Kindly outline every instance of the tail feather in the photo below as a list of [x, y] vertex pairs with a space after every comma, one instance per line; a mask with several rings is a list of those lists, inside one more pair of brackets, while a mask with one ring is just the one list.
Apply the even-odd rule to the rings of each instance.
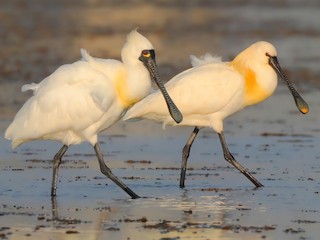
[[23, 143], [24, 142], [25, 142], [24, 140], [20, 139], [15, 139], [13, 132], [12, 125], [10, 125], [6, 131], [4, 136], [5, 138], [5, 139], [13, 141], [11, 143], [12, 150], [13, 149], [17, 147]]

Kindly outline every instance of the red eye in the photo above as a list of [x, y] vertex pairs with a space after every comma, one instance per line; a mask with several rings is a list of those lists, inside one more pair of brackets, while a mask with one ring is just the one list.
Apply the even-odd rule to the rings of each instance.
[[142, 53], [143, 56], [147, 58], [149, 58], [151, 55], [149, 50], [143, 50]]

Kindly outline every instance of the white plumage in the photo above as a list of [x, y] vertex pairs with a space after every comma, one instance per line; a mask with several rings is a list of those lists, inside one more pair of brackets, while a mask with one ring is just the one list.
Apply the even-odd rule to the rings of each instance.
[[95, 148], [102, 172], [109, 177], [132, 197], [139, 197], [113, 175], [103, 161], [98, 142], [98, 133], [106, 129], [120, 119], [129, 107], [150, 93], [151, 89], [151, 75], [160, 87], [164, 87], [158, 78], [153, 47], [149, 40], [134, 30], [127, 37], [127, 41], [121, 52], [122, 62], [117, 60], [92, 58], [85, 49], [81, 50], [82, 59], [71, 64], [67, 64], [60, 67], [53, 73], [38, 84], [33, 83], [22, 86], [22, 91], [33, 90], [33, 96], [23, 105], [6, 131], [5, 138], [12, 140], [12, 147], [14, 148], [25, 142], [39, 139], [60, 141], [64, 145], [56, 155], [54, 161], [54, 169], [51, 195], [56, 195], [58, 169], [63, 155], [70, 145], [87, 141]]
[[222, 62], [222, 58], [218, 56], [213, 56], [209, 53], [206, 54], [200, 57], [199, 58], [193, 55], [190, 56], [191, 64], [194, 67], [200, 66], [201, 65], [205, 65], [211, 63], [220, 63]]
[[[7, 130], [5, 136], [8, 139], [12, 140], [12, 146], [15, 147], [25, 142], [37, 139], [48, 139], [61, 141], [65, 145], [79, 144], [83, 141], [89, 141], [93, 146], [97, 141], [97, 134], [108, 127], [121, 118], [122, 113], [135, 102], [149, 94], [151, 87], [151, 79], [148, 71], [138, 59], [140, 54], [143, 49], [154, 49], [149, 41], [140, 35], [140, 38], [145, 41], [145, 45], [135, 55], [136, 67], [130, 66], [130, 59], [125, 62], [128, 57], [123, 49], [124, 64], [119, 60], [93, 58], [84, 50], [81, 51], [82, 55], [82, 59], [74, 63], [61, 66], [53, 73], [38, 84], [27, 84], [22, 87], [22, 91], [31, 90], [35, 93], [24, 105], [16, 115], [14, 120]], [[135, 42], [138, 33], [134, 31], [128, 37], [127, 47]], [[126, 85], [125, 81], [130, 81], [130, 87]], [[120, 87], [128, 89], [118, 91]]]
[[[275, 48], [270, 43], [264, 42], [257, 42], [246, 49], [242, 52], [231, 62], [222, 62], [220, 58], [212, 56], [208, 54], [200, 58], [192, 56], [191, 60], [193, 67], [173, 77], [165, 86], [168, 92], [183, 115], [183, 121], [177, 126], [196, 126], [183, 151], [183, 159], [180, 186], [184, 188], [184, 176], [186, 168], [186, 164], [191, 146], [198, 132], [200, 127], [211, 127], [217, 132], [220, 138], [226, 160], [232, 164], [251, 180], [258, 187], [263, 186], [251, 174], [236, 161], [229, 151], [225, 142], [223, 131], [223, 119], [247, 106], [258, 103], [269, 97], [274, 91], [277, 85], [277, 73], [286, 81], [299, 109], [303, 113], [308, 113], [308, 106], [286, 78], [277, 61], [277, 53]], [[130, 108], [124, 117], [125, 120], [133, 118], [144, 118], [154, 120], [164, 124], [177, 125], [170, 117], [166, 110], [165, 104], [158, 90], [156, 92], [148, 96]]]
[[[72, 64], [64, 65], [58, 69], [51, 75], [38, 84], [25, 85], [22, 90], [33, 90], [34, 94], [24, 105], [17, 114], [13, 122], [6, 131], [5, 137], [12, 140], [12, 146], [15, 147], [25, 142], [37, 139], [46, 139], [57, 140], [66, 145], [77, 144], [87, 140], [93, 145], [97, 142], [97, 133], [109, 126], [119, 119], [124, 109], [116, 99], [116, 93], [111, 78], [93, 66], [89, 65], [86, 61], [81, 60]], [[119, 72], [123, 65], [115, 61], [111, 62], [106, 66], [109, 67], [111, 63]]]

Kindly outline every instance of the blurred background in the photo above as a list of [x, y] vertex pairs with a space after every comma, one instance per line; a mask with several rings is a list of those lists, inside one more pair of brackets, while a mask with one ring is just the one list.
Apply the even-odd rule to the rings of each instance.
[[17, 110], [29, 95], [20, 91], [21, 86], [26, 83], [40, 81], [51, 73], [60, 65], [73, 62], [80, 58], [79, 48], [85, 48], [94, 56], [104, 58], [111, 58], [120, 59], [120, 53], [127, 34], [132, 30], [139, 27], [139, 32], [151, 40], [155, 48], [161, 77], [165, 82], [176, 74], [190, 66], [189, 54], [202, 55], [208, 52], [222, 56], [224, 61], [228, 61], [249, 45], [258, 40], [268, 40], [276, 46], [280, 63], [289, 74], [289, 78], [299, 86], [305, 81], [317, 83], [319, 79], [320, 47], [320, 2], [316, 0], [268, 0], [261, 2], [250, 0], [226, 1], [212, 1], [206, 0], [192, 1], [178, 0], [174, 1], [160, 0], [151, 1], [145, 0], [122, 1], [114, 0], [72, 0], [68, 1], [60, 0], [0, 0], [0, 86], [2, 90], [0, 96], [0, 109], [2, 113], [2, 117], [11, 119]]
[[[278, 91], [265, 102], [242, 111], [225, 122], [226, 130], [232, 151], [238, 159], [255, 172], [267, 187], [260, 191], [251, 190], [251, 184], [233, 171], [223, 159], [217, 136], [209, 129], [202, 131], [194, 147], [189, 167], [194, 169], [188, 173], [188, 188], [183, 191], [177, 190], [181, 150], [192, 129], [168, 127], [168, 131], [162, 131], [161, 127], [150, 121], [126, 124], [121, 121], [100, 138], [105, 156], [111, 168], [142, 196], [153, 196], [139, 201], [126, 200], [123, 192], [116, 186], [105, 181], [99, 171], [97, 163], [89, 143], [75, 146], [68, 152], [59, 183], [59, 208], [50, 202], [48, 192], [51, 181], [51, 158], [61, 145], [49, 141], [40, 141], [24, 145], [17, 150], [10, 151], [9, 143], [1, 133], [0, 164], [0, 216], [1, 220], [0, 237], [14, 239], [69, 239], [66, 234], [75, 233], [78, 239], [137, 239], [149, 239], [151, 235], [156, 239], [180, 239], [177, 235], [190, 237], [197, 233], [200, 239], [208, 239], [220, 234], [226, 239], [319, 239], [320, 153], [319, 122], [320, 100], [318, 96], [320, 73], [320, 0], [236, 0], [232, 1], [186, 0], [0, 0], [0, 130], [2, 134], [17, 111], [32, 93], [20, 93], [21, 86], [26, 83], [39, 82], [62, 65], [80, 60], [80, 48], [85, 48], [95, 57], [120, 59], [120, 52], [128, 33], [136, 28], [152, 42], [156, 51], [160, 76], [164, 82], [190, 66], [189, 54], [200, 55], [207, 53], [222, 56], [223, 61], [230, 61], [241, 51], [256, 41], [263, 40], [271, 42], [277, 49], [279, 62], [291, 80], [310, 106], [310, 114], [302, 116], [297, 110], [285, 85], [280, 81]], [[52, 216], [60, 210], [60, 219], [75, 219], [74, 223], [62, 221], [52, 221]], [[168, 220], [169, 228], [163, 228], [163, 220]], [[139, 222], [147, 216], [148, 222]], [[147, 223], [151, 229], [143, 228]], [[128, 163], [136, 159], [138, 163]], [[164, 235], [164, 230], [170, 231]]]

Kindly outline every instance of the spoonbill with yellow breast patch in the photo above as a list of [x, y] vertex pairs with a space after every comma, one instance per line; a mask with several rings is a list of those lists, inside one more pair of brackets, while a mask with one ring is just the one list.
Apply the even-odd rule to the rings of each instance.
[[58, 171], [63, 156], [70, 145], [87, 141], [94, 147], [99, 163], [101, 172], [119, 186], [133, 198], [140, 197], [130, 189], [115, 176], [104, 162], [98, 142], [98, 134], [112, 125], [122, 117], [127, 109], [135, 103], [149, 94], [151, 89], [151, 76], [156, 82], [164, 96], [166, 102], [174, 121], [179, 122], [183, 119], [181, 114], [172, 101], [159, 78], [155, 58], [153, 47], [149, 40], [134, 30], [127, 37], [127, 41], [121, 51], [122, 62], [117, 60], [92, 58], [85, 50], [81, 51], [82, 59], [72, 64], [67, 64], [60, 67], [53, 73], [38, 84], [27, 84], [22, 87], [22, 91], [33, 90], [34, 94], [23, 106], [19, 111], [5, 133], [6, 138], [12, 140], [12, 147], [14, 148], [25, 142], [39, 139], [46, 140], [56, 140], [62, 142], [63, 146], [54, 157], [51, 196], [56, 196]]
[[[257, 187], [263, 186], [248, 170], [238, 163], [228, 149], [223, 130], [223, 119], [247, 106], [259, 103], [272, 95], [277, 85], [277, 74], [286, 82], [288, 87], [292, 94], [298, 109], [304, 114], [309, 111], [308, 105], [301, 97], [286, 77], [277, 60], [277, 52], [273, 45], [267, 42], [261, 41], [252, 45], [239, 54], [232, 62], [221, 62], [220, 58], [214, 57], [207, 55], [199, 59], [192, 56], [192, 63], [193, 67], [179, 74], [171, 79], [165, 86], [170, 95], [183, 115], [183, 120], [178, 126], [196, 126], [183, 149], [182, 156], [182, 162], [180, 180], [180, 187], [184, 189], [187, 163], [191, 147], [201, 127], [210, 127], [218, 133], [225, 159], [235, 167], [243, 174]], [[164, 102], [160, 95], [159, 90], [134, 105], [125, 115], [123, 119], [140, 118], [144, 118], [154, 120], [165, 124], [176, 125], [167, 113]]]

